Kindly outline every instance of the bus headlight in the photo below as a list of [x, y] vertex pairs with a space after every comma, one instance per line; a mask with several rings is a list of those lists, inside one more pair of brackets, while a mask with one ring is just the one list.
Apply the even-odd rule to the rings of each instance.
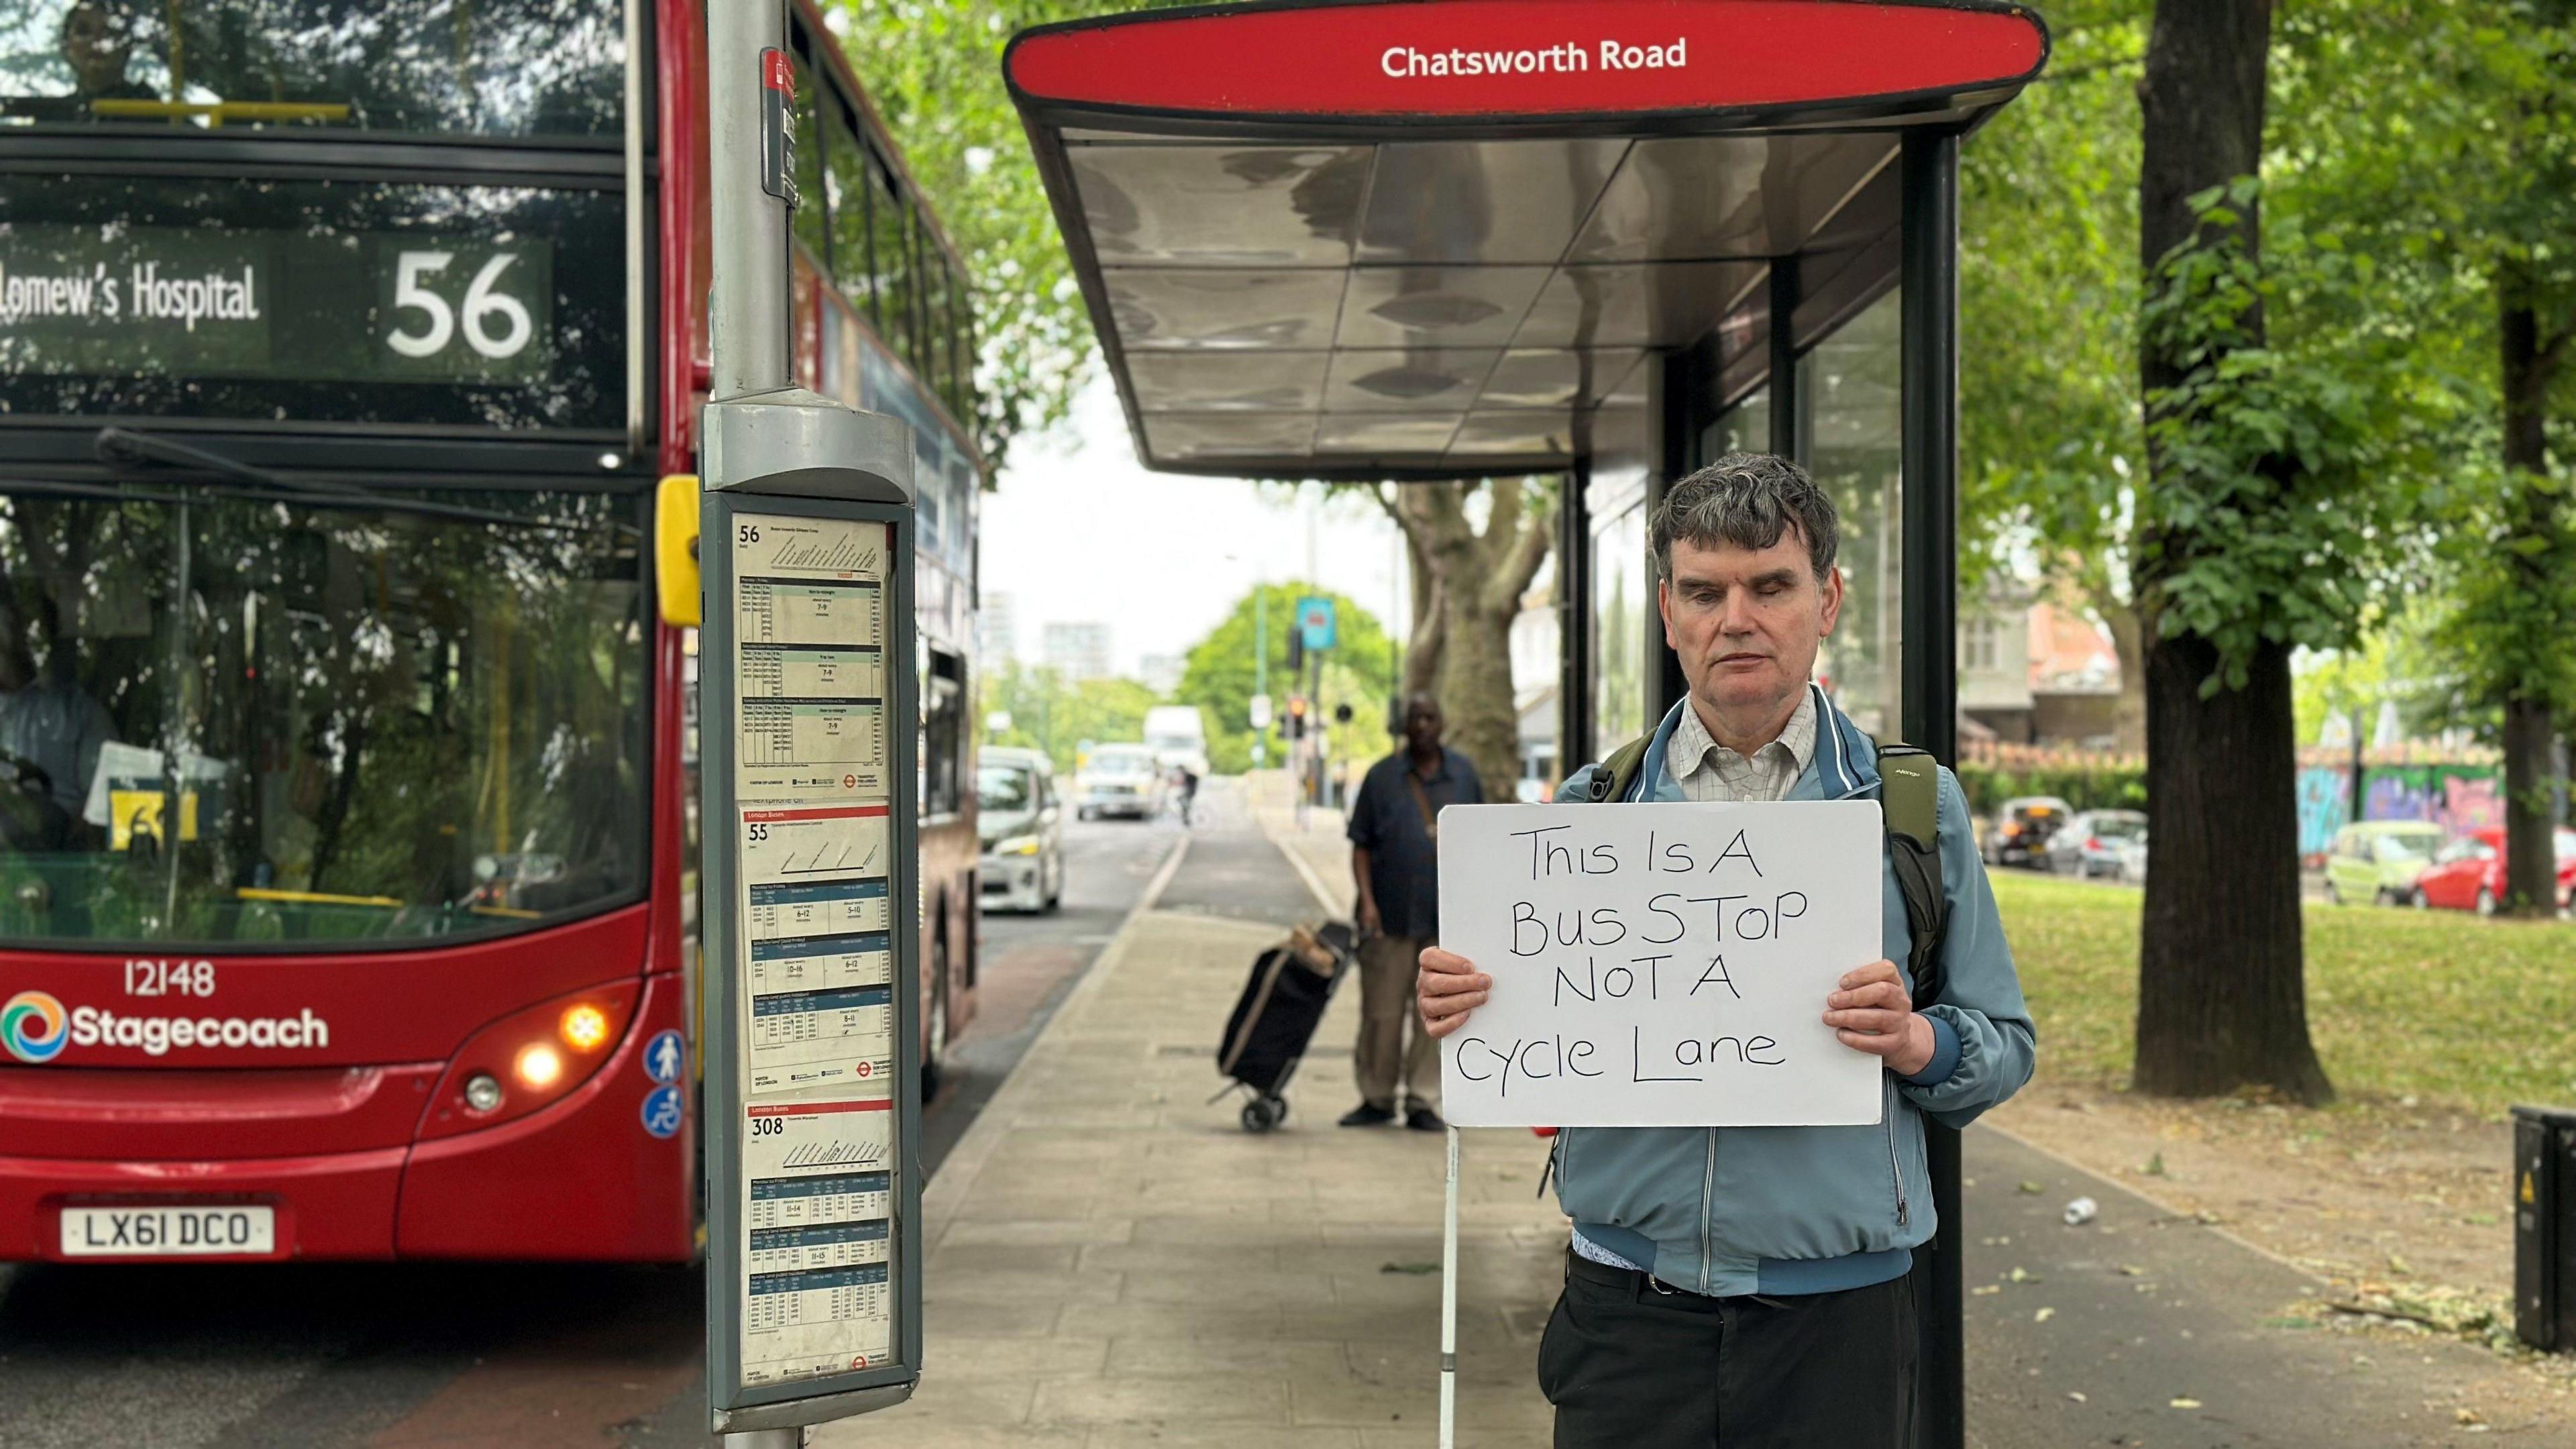
[[553, 1046], [542, 1042], [529, 1045], [520, 1051], [514, 1063], [514, 1072], [522, 1084], [533, 1089], [542, 1090], [552, 1085], [562, 1076], [564, 1067], [563, 1059]]
[[422, 1142], [497, 1127], [548, 1108], [592, 1084], [629, 1036], [646, 986], [640, 978], [598, 984], [535, 1002], [488, 1023], [471, 1034], [449, 1060], [419, 1131]]

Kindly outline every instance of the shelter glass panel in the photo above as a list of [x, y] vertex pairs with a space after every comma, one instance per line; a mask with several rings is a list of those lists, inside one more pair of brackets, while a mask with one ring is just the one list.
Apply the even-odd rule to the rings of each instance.
[[1594, 588], [1591, 623], [1595, 662], [1592, 699], [1595, 751], [1602, 756], [1646, 731], [1645, 694], [1652, 648], [1660, 647], [1660, 634], [1650, 632], [1648, 621], [1655, 617], [1653, 581], [1647, 558], [1645, 506], [1641, 498], [1616, 515], [1595, 521], [1592, 539]]
[[1770, 452], [1770, 387], [1766, 384], [1741, 400], [1710, 423], [1703, 431], [1699, 446], [1699, 461], [1704, 464], [1730, 452]]
[[1846, 593], [1840, 619], [1819, 658], [1818, 673], [1838, 702], [1862, 728], [1885, 737], [1900, 719], [1902, 521], [1899, 467], [1901, 428], [1900, 298], [1893, 290], [1801, 358], [1799, 395], [1810, 409], [1811, 473], [1837, 504], [1841, 528], [1839, 562]]

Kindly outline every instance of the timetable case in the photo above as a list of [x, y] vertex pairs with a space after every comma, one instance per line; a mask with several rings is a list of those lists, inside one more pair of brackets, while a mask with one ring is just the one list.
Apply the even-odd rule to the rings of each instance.
[[916, 901], [915, 776], [911, 512], [902, 506], [711, 490], [702, 497], [701, 548], [707, 606], [702, 651], [708, 1074], [710, 1398], [720, 1430], [808, 1422], [804, 1401], [900, 1396], [920, 1374], [919, 919], [893, 903]]

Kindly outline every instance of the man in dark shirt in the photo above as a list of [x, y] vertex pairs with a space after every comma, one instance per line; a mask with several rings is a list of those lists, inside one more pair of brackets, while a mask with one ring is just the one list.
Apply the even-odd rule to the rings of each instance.
[[1354, 1060], [1362, 1102], [1339, 1121], [1342, 1126], [1377, 1126], [1396, 1119], [1399, 1081], [1406, 1098], [1405, 1124], [1414, 1130], [1441, 1131], [1438, 1045], [1426, 1034], [1411, 1004], [1419, 954], [1438, 942], [1437, 816], [1445, 805], [1483, 803], [1480, 780], [1466, 757], [1442, 746], [1443, 714], [1428, 693], [1408, 699], [1403, 730], [1405, 747], [1370, 767], [1350, 808], [1349, 827], [1361, 938], [1361, 1024]]

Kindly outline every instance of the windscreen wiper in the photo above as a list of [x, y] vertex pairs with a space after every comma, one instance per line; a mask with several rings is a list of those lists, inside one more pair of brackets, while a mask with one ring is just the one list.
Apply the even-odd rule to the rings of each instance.
[[107, 426], [96, 434], [93, 450], [103, 463], [137, 473], [155, 463], [203, 470], [248, 486], [249, 495], [265, 501], [295, 502], [315, 507], [427, 516], [526, 529], [574, 531], [579, 525], [479, 508], [387, 494], [345, 482], [295, 477], [270, 471], [195, 445], [125, 427]]

